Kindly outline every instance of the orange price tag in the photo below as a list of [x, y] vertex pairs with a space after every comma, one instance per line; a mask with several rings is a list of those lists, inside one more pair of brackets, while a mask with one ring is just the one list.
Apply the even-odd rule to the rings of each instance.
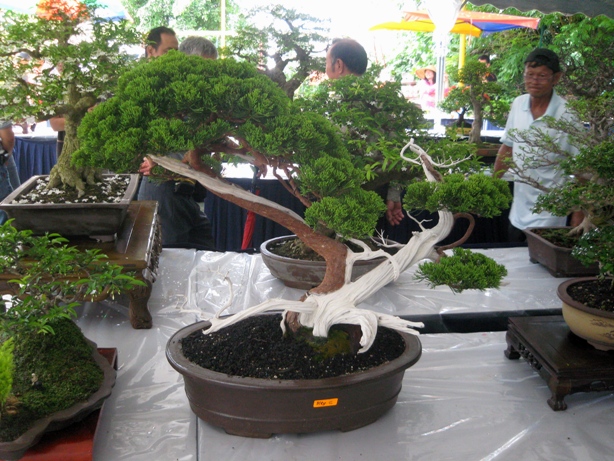
[[315, 408], [321, 408], [325, 407], [336, 406], [338, 403], [338, 398], [333, 398], [331, 399], [315, 400], [313, 404], [314, 409]]

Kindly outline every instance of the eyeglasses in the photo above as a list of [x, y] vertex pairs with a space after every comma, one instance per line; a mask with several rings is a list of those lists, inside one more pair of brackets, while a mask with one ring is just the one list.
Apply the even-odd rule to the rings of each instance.
[[537, 82], [545, 82], [551, 80], [554, 74], [546, 75], [548, 74], [530, 74], [524, 73], [523, 76], [525, 81], [529, 81], [533, 80]]

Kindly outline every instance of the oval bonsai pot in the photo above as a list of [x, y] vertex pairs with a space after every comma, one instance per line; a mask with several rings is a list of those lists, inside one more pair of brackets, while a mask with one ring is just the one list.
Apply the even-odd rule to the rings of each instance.
[[101, 407], [105, 399], [109, 397], [116, 380], [116, 371], [106, 358], [99, 353], [95, 343], [88, 340], [93, 349], [93, 357], [104, 373], [103, 381], [99, 389], [89, 397], [87, 401], [78, 403], [67, 409], [59, 411], [39, 420], [26, 432], [16, 439], [10, 442], [0, 442], [0, 459], [9, 461], [21, 459], [29, 448], [37, 444], [45, 433], [63, 429], [73, 424], [77, 424], [94, 411]]
[[[323, 280], [326, 268], [326, 262], [322, 261], [313, 261], [290, 258], [278, 255], [272, 252], [269, 248], [280, 243], [298, 238], [294, 235], [271, 238], [261, 244], [260, 249], [263, 261], [270, 271], [272, 275], [279, 279], [288, 287], [308, 290], [320, 284]], [[384, 261], [385, 257], [381, 257], [371, 260], [361, 260], [354, 263], [352, 274], [352, 282], [367, 273]]]
[[421, 343], [416, 336], [404, 333], [399, 333], [404, 339], [405, 349], [401, 356], [391, 361], [366, 371], [332, 378], [297, 380], [274, 380], [233, 376], [205, 369], [192, 363], [182, 355], [181, 340], [194, 332], [210, 326], [210, 322], [199, 322], [183, 328], [174, 334], [167, 343], [166, 353], [169, 364], [184, 376], [185, 389], [192, 411], [201, 419], [213, 425], [221, 427], [229, 434], [250, 437], [267, 438], [279, 433], [306, 433], [330, 430], [350, 431], [374, 422], [395, 404], [400, 391], [405, 370], [417, 362], [421, 354]]
[[614, 312], [605, 311], [589, 307], [575, 300], [569, 295], [568, 290], [572, 285], [588, 281], [598, 280], [596, 277], [582, 277], [568, 280], [559, 285], [557, 293], [562, 302], [562, 313], [565, 321], [573, 333], [584, 339], [591, 345], [597, 349], [603, 351], [614, 350]]
[[[534, 263], [538, 263], [545, 267], [554, 277], [577, 277], [597, 275], [600, 271], [597, 262], [586, 267], [581, 262], [571, 255], [572, 249], [555, 245], [535, 232], [538, 228], [529, 228], [524, 230], [527, 239], [530, 261]], [[552, 227], [552, 229], [571, 229], [571, 227]]]
[[26, 195], [35, 188], [38, 179], [49, 175], [41, 175], [33, 176], [25, 182], [8, 196], [0, 204], [0, 209], [4, 210], [10, 219], [14, 219], [13, 226], [19, 230], [28, 229], [32, 230], [34, 234], [43, 234], [47, 232], [54, 232], [66, 236], [85, 235], [89, 236], [100, 235], [113, 235], [120, 229], [130, 204], [138, 189], [139, 181], [139, 174], [123, 175], [130, 176], [130, 182], [126, 191], [120, 202], [114, 203], [61, 203], [21, 204], [16, 202], [22, 195]]

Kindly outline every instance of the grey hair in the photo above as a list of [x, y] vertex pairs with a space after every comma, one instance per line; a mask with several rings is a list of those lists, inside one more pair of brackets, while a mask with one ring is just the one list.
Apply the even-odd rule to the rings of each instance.
[[196, 55], [211, 59], [217, 59], [218, 53], [215, 45], [209, 40], [203, 37], [197, 36], [190, 36], [183, 40], [179, 46], [179, 51], [189, 55]]

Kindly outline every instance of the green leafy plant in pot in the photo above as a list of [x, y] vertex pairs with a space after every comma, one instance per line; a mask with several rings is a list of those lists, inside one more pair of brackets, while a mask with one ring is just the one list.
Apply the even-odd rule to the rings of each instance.
[[[372, 233], [385, 208], [381, 196], [363, 188], [365, 181], [364, 169], [355, 165], [360, 161], [348, 152], [336, 126], [323, 116], [304, 109], [289, 99], [277, 85], [248, 64], [228, 59], [214, 61], [170, 51], [163, 56], [142, 64], [121, 78], [115, 97], [98, 106], [84, 118], [80, 130], [81, 148], [75, 155], [76, 161], [105, 165], [114, 171], [131, 170], [139, 165], [144, 154], [148, 154], [159, 166], [198, 181], [212, 193], [281, 224], [325, 259], [327, 266], [323, 282], [308, 292], [302, 301], [270, 300], [227, 318], [217, 316], [211, 319], [207, 333], [220, 332], [248, 316], [283, 309], [283, 323], [289, 334], [306, 326], [314, 337], [326, 337], [334, 324], [358, 325], [349, 329], [359, 355], [370, 350], [380, 325], [406, 333], [414, 332], [412, 324], [396, 317], [371, 312], [355, 307], [364, 299], [397, 277], [406, 268], [427, 258], [437, 262], [441, 257], [434, 246], [451, 231], [455, 212], [475, 212], [490, 217], [509, 204], [509, 188], [504, 181], [482, 175], [447, 174], [460, 160], [436, 161], [418, 145], [410, 141], [398, 157], [423, 173], [408, 187], [407, 196], [417, 198], [408, 204], [418, 207], [418, 198], [437, 197], [438, 224], [429, 229], [424, 227], [393, 256], [386, 255], [383, 263], [355, 282], [350, 282], [349, 274], [354, 261], [382, 256], [382, 251], [351, 252], [336, 235], [356, 242]], [[304, 218], [277, 204], [228, 183], [219, 174], [221, 156], [251, 163], [261, 170], [272, 170], [281, 180], [281, 172], [288, 178], [284, 186], [308, 206]], [[492, 261], [474, 266], [483, 269], [480, 288], [497, 286], [506, 271]], [[225, 410], [197, 413], [203, 418], [222, 425], [249, 420], [238, 415], [219, 421]], [[452, 269], [434, 283], [456, 284], [459, 290], [469, 288], [452, 277]], [[167, 158], [166, 153], [187, 150], [183, 162]], [[462, 267], [472, 257], [447, 257]], [[235, 400], [231, 395], [215, 398], [215, 405]], [[379, 415], [393, 404], [395, 397], [391, 395], [389, 403], [381, 407]], [[202, 409], [199, 403], [191, 402], [193, 409]], [[175, 337], [168, 343], [178, 344], [182, 341]], [[398, 393], [400, 381], [392, 392]], [[244, 428], [237, 433], [251, 433]], [[376, 418], [372, 415], [363, 425]], [[245, 405], [238, 411], [248, 411]]]
[[2, 401], [0, 407], [0, 455], [4, 459], [17, 459], [48, 430], [56, 430], [82, 418], [102, 405], [102, 401], [108, 396], [115, 381], [115, 373], [106, 360], [97, 352], [94, 344], [86, 340], [73, 319], [76, 315], [75, 309], [81, 302], [94, 300], [103, 295], [111, 295], [144, 283], [123, 272], [121, 267], [104, 261], [105, 256], [97, 250], [80, 251], [67, 245], [67, 241], [57, 234], [34, 236], [30, 230], [16, 230], [9, 221], [0, 227], [0, 289], [3, 294], [0, 316], [0, 336], [1, 346], [0, 385]]
[[[589, 342], [603, 348], [612, 348], [611, 332], [614, 328], [614, 318], [612, 302], [614, 294], [611, 278], [614, 272], [614, 167], [614, 144], [612, 137], [614, 126], [614, 92], [612, 85], [614, 78], [614, 42], [611, 37], [614, 30], [614, 21], [606, 17], [584, 18], [581, 23], [566, 25], [553, 42], [567, 70], [560, 83], [560, 92], [567, 95], [569, 111], [574, 117], [559, 120], [549, 119], [547, 130], [527, 132], [520, 134], [533, 149], [556, 153], [562, 160], [558, 166], [567, 178], [566, 182], [550, 190], [542, 188], [544, 195], [538, 200], [535, 212], [545, 210], [561, 217], [577, 211], [583, 212], [584, 220], [576, 227], [563, 230], [570, 235], [580, 237], [571, 254], [586, 265], [597, 262], [599, 274], [598, 278], [590, 282], [591, 288], [580, 290], [578, 281], [565, 282], [559, 289], [559, 294], [564, 296], [564, 313], [570, 328], [580, 336], [588, 338], [592, 331], [602, 329]], [[576, 298], [581, 290], [594, 297], [601, 292], [602, 298], [591, 304], [590, 314], [602, 312], [607, 319], [589, 320], [582, 332], [571, 325], [568, 306], [583, 303], [579, 298], [574, 302], [569, 296]], [[539, 184], [531, 180], [531, 169], [547, 161], [546, 157], [517, 166], [515, 170], [521, 180], [540, 188]], [[559, 151], [554, 133], [565, 133], [577, 151], [576, 155]]]

